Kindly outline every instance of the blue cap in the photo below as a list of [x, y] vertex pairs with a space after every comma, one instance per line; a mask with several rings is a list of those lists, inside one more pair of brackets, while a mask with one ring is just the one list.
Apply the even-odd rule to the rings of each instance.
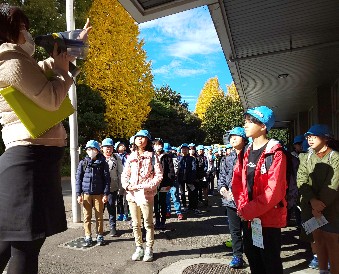
[[130, 145], [133, 144], [134, 144], [135, 136], [131, 136], [133, 137], [130, 137], [129, 141]]
[[122, 145], [126, 146], [124, 142], [122, 142], [118, 141], [115, 145], [115, 150], [117, 150], [118, 149], [120, 145]]
[[244, 128], [242, 127], [236, 127], [232, 129], [229, 133], [229, 141], [232, 134], [233, 135], [239, 136], [246, 140], [247, 140], [246, 134]]
[[272, 110], [266, 106], [259, 106], [257, 107], [251, 108], [246, 111], [245, 114], [246, 115], [247, 114], [252, 116], [258, 120], [263, 124], [266, 126], [267, 131], [269, 131], [273, 126], [275, 122], [275, 116]]
[[191, 143], [187, 146], [191, 147], [195, 147], [195, 144], [193, 143]]
[[300, 143], [302, 143], [305, 139], [304, 135], [298, 135], [294, 137], [293, 144]]
[[207, 146], [206, 149], [208, 150], [212, 150], [212, 146]]
[[199, 145], [195, 148], [198, 150], [204, 150], [204, 146], [203, 145]]
[[171, 147], [169, 143], [164, 143], [163, 148], [164, 151], [167, 152], [171, 151], [172, 148]]
[[180, 147], [180, 149], [184, 147], [188, 147], [187, 148], [189, 147], [187, 143], [183, 143]]
[[234, 147], [230, 144], [227, 144], [226, 147], [226, 149], [229, 149]]
[[181, 148], [182, 147], [177, 147], [176, 150], [178, 152], [180, 152]]
[[105, 138], [102, 142], [102, 144], [100, 145], [105, 146], [114, 146], [114, 141], [110, 138]]
[[302, 150], [303, 152], [307, 152], [309, 147], [309, 145], [306, 139], [302, 142]]
[[213, 154], [219, 152], [218, 149], [213, 149]]
[[96, 148], [99, 152], [100, 150], [100, 146], [98, 142], [94, 140], [91, 140], [86, 143], [86, 148], [85, 146], [86, 150], [88, 148]]
[[305, 137], [309, 135], [313, 135], [317, 136], [324, 137], [332, 138], [333, 136], [333, 135], [330, 129], [327, 125], [323, 124], [316, 124], [312, 126], [311, 127], [304, 135]]
[[149, 134], [148, 130], [141, 130], [137, 132], [134, 137], [145, 137], [149, 139], [150, 140], [152, 140], [150, 133]]

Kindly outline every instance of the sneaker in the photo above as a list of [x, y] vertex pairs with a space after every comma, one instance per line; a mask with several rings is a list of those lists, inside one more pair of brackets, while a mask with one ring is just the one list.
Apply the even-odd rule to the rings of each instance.
[[135, 261], [140, 261], [144, 255], [144, 251], [143, 247], [139, 247], [139, 245], [136, 249], [136, 250], [132, 256], [132, 260]]
[[242, 257], [233, 256], [232, 260], [229, 265], [232, 268], [239, 268], [243, 267], [244, 263], [243, 259], [242, 258]]
[[177, 216], [178, 220], [184, 220], [184, 218], [183, 214], [178, 214]]
[[93, 245], [92, 238], [90, 237], [85, 237], [84, 241], [85, 241], [83, 245], [83, 247], [91, 247]]
[[146, 247], [145, 253], [143, 259], [144, 262], [149, 262], [153, 261], [153, 252], [152, 248], [148, 247]]
[[202, 216], [203, 214], [200, 210], [196, 209], [194, 210], [194, 214], [198, 216]]
[[166, 230], [166, 224], [165, 223], [161, 223], [159, 229], [162, 230]]
[[105, 244], [104, 237], [102, 235], [98, 235], [97, 238], [97, 244], [95, 245], [100, 246], [106, 245]]
[[124, 215], [123, 214], [119, 214], [117, 218], [117, 221], [123, 221]]
[[123, 217], [123, 221], [128, 221], [128, 214], [124, 214]]
[[307, 266], [310, 268], [314, 269], [318, 269], [319, 266], [318, 259], [316, 256], [313, 256], [313, 258], [309, 265]]
[[169, 212], [166, 213], [166, 217], [167, 219], [171, 218], [171, 213]]
[[108, 234], [112, 237], [117, 237], [118, 236], [117, 231], [115, 227], [114, 227], [110, 229], [110, 234]]
[[154, 229], [157, 230], [161, 229], [161, 225], [160, 222], [156, 222], [154, 226]]

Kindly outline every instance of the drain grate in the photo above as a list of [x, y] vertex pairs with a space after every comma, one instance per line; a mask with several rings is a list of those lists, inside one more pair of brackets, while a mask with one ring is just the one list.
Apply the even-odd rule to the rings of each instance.
[[228, 266], [229, 265], [223, 264], [213, 263], [209, 264], [205, 263], [200, 263], [202, 264], [195, 264], [188, 267], [181, 273], [184, 274], [249, 274], [249, 273], [243, 270], [239, 269], [233, 269]]
[[96, 240], [93, 240], [93, 245], [90, 247], [85, 247], [83, 246], [85, 242], [83, 237], [81, 237], [59, 245], [59, 247], [61, 247], [73, 249], [77, 250], [86, 251], [90, 250], [96, 247]]

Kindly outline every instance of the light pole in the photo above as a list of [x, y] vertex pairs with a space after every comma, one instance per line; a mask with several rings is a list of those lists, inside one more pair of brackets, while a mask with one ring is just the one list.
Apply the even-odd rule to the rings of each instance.
[[[69, 118], [70, 136], [70, 147], [71, 169], [71, 175], [72, 197], [72, 214], [74, 223], [79, 223], [81, 220], [81, 215], [80, 206], [77, 202], [75, 187], [75, 183], [76, 183], [75, 179], [77, 167], [79, 162], [78, 141], [78, 134], [77, 111], [77, 104], [76, 87], [74, 83], [69, 90], [69, 96], [75, 111]], [[74, 5], [73, 0], [66, 0], [66, 15], [67, 31], [74, 30], [75, 28], [75, 24], [73, 10]]]

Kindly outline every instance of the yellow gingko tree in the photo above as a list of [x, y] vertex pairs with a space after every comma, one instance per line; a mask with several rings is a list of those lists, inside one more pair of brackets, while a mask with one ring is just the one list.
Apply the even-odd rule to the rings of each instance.
[[89, 14], [93, 28], [92, 32], [89, 36], [89, 43], [90, 47], [88, 56], [84, 65], [84, 69], [86, 82], [92, 89], [99, 91], [106, 104], [106, 108], [105, 119], [108, 124], [107, 131], [103, 134], [121, 138], [128, 138], [141, 128], [142, 124], [147, 118], [150, 111], [149, 103], [154, 95], [154, 89], [152, 84], [153, 78], [151, 71], [151, 64], [146, 59], [146, 52], [142, 49], [144, 42], [138, 40], [139, 30], [138, 26], [134, 20], [120, 4], [117, 0], [94, 0], [90, 9]]
[[203, 120], [204, 119], [204, 115], [207, 109], [210, 105], [215, 99], [222, 98], [224, 95], [224, 93], [220, 86], [217, 76], [214, 77], [209, 79], [208, 79], [200, 93], [197, 101], [196, 106], [195, 112], [199, 118]]
[[226, 95], [230, 97], [232, 100], [233, 101], [239, 101], [240, 99], [240, 98], [235, 85], [233, 81], [230, 85], [226, 85], [227, 90], [227, 94]]

